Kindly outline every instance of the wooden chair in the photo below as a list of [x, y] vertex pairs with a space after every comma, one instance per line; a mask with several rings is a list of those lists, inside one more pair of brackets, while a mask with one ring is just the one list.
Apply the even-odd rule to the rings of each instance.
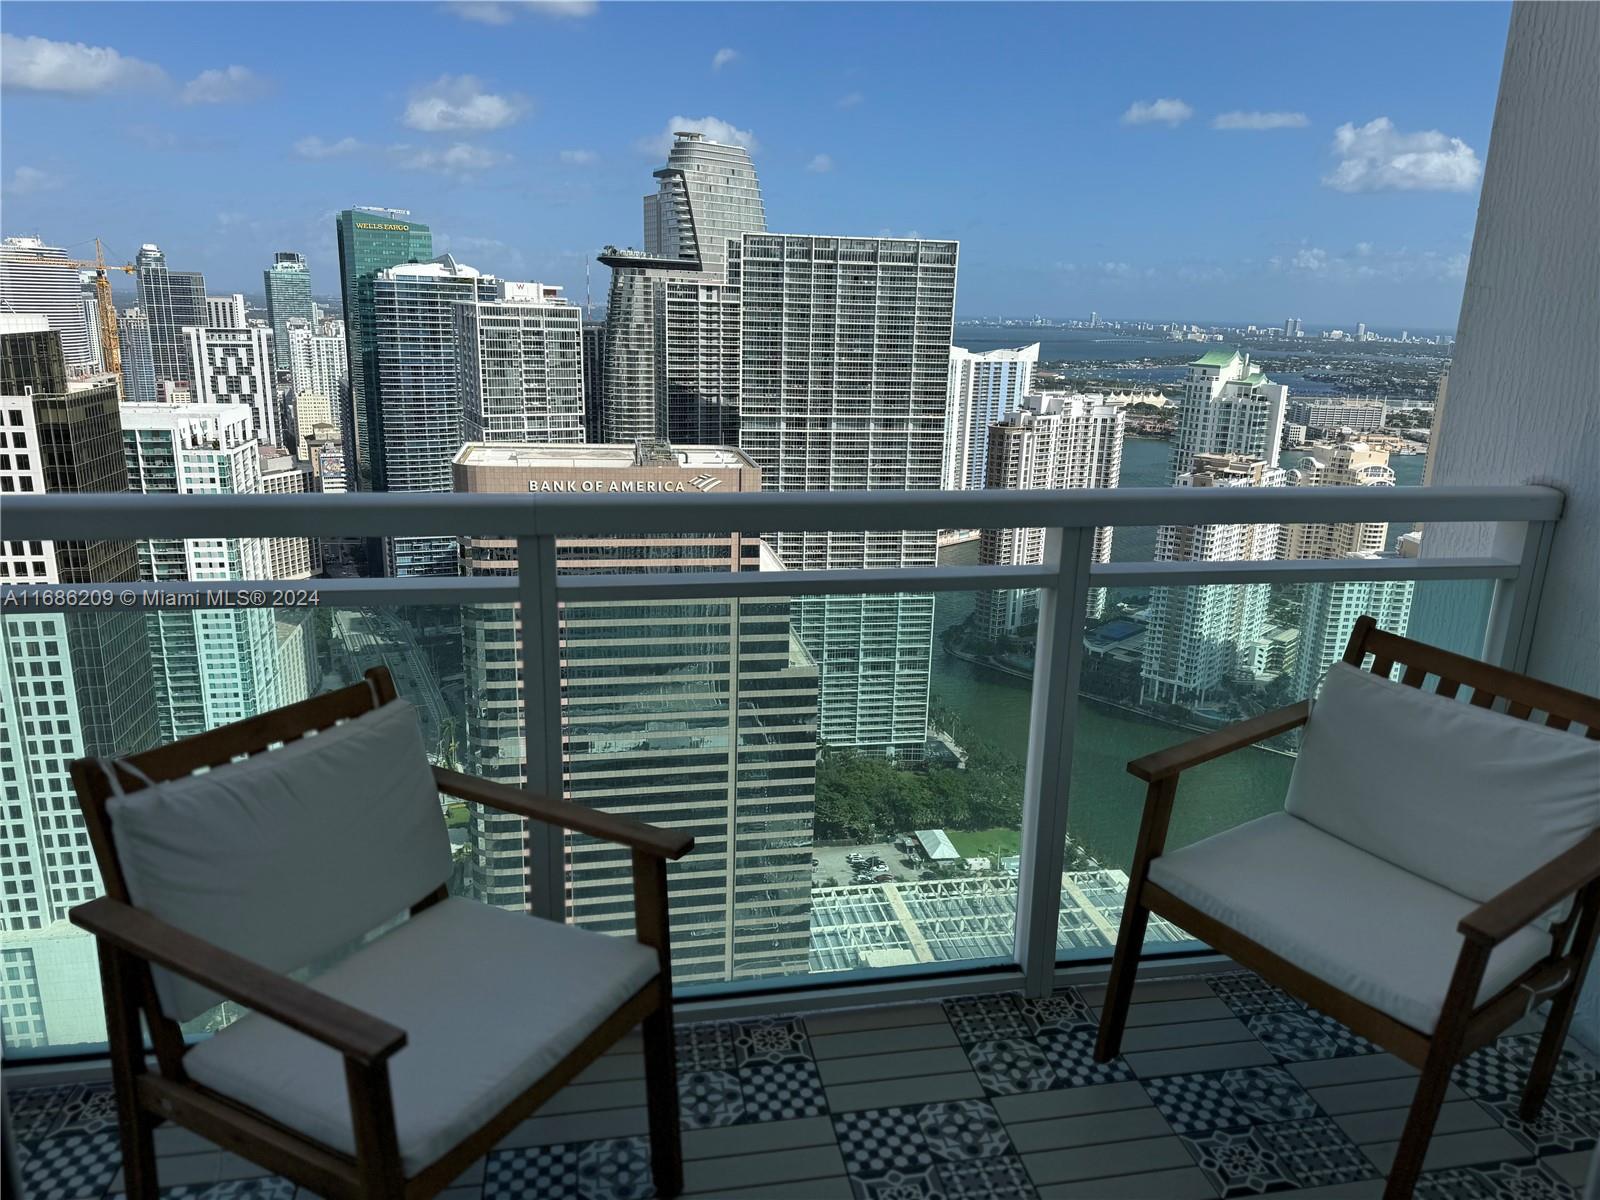
[[[682, 1190], [665, 865], [691, 850], [693, 837], [427, 764], [411, 707], [398, 699], [389, 671], [377, 667], [352, 686], [118, 761], [79, 759], [71, 769], [106, 891], [70, 914], [98, 943], [128, 1197], [155, 1200], [158, 1188], [152, 1129], [169, 1119], [326, 1197], [431, 1197], [451, 1182], [631, 1028], [642, 1021], [653, 1177], [660, 1195]], [[637, 940], [617, 939], [446, 896], [451, 855], [438, 800], [439, 793], [631, 847]], [[160, 914], [174, 906], [161, 874], [162, 838], [142, 840], [141, 829], [188, 795], [190, 816], [223, 822], [237, 792], [257, 826], [231, 863], [198, 862], [186, 884], [206, 898], [186, 927]], [[383, 904], [385, 888], [409, 918], [320, 974], [314, 988], [287, 973], [339, 923], [341, 905]], [[261, 781], [319, 807], [313, 830], [298, 843], [271, 826]], [[179, 1023], [223, 997], [253, 1011], [201, 1043], [186, 1045]], [[459, 950], [464, 941], [479, 953], [433, 970], [424, 947]], [[237, 871], [240, 889], [270, 881], [276, 895], [246, 895], [235, 909], [228, 871]], [[461, 976], [481, 967], [483, 995], [465, 994]], [[599, 1004], [583, 993], [602, 984], [619, 1000]], [[147, 1069], [140, 1016], [148, 1028], [156, 1069]], [[157, 831], [181, 839], [190, 823], [169, 821]], [[412, 1013], [409, 1029], [374, 1011]], [[526, 976], [528, 990], [505, 995], [506, 981]], [[304, 788], [314, 767], [326, 789]], [[216, 1084], [232, 1069], [239, 1087]], [[268, 926], [280, 913], [294, 928]], [[347, 832], [343, 813], [362, 818]], [[459, 1099], [465, 1111], [441, 1110]]]
[[[1600, 727], [1600, 700], [1382, 631], [1370, 616], [1361, 616], [1316, 705], [1304, 700], [1133, 761], [1127, 770], [1149, 784], [1096, 1051], [1102, 1063], [1118, 1055], [1148, 917], [1157, 913], [1415, 1067], [1422, 1073], [1387, 1183], [1386, 1200], [1411, 1196], [1455, 1063], [1490, 1042], [1544, 999], [1551, 1005], [1522, 1099], [1521, 1119], [1534, 1120], [1543, 1104], [1600, 931]], [[1435, 797], [1383, 794], [1383, 779], [1369, 774], [1366, 794], [1348, 786], [1330, 798], [1362, 813], [1353, 825], [1332, 808], [1309, 813], [1339, 830], [1322, 849], [1342, 865], [1335, 886], [1319, 890], [1317, 868], [1304, 869], [1296, 847], [1327, 835], [1294, 814], [1295, 793], [1327, 783], [1300, 776], [1322, 773], [1350, 783], [1358, 771], [1374, 772], [1373, 744], [1350, 747], [1346, 768], [1325, 752], [1343, 701], [1328, 699], [1333, 687], [1359, 694], [1368, 711], [1345, 705], [1356, 721], [1381, 719], [1370, 709], [1395, 702], [1412, 707], [1406, 726], [1389, 730], [1425, 776], [1469, 772], [1454, 796], [1440, 795], [1438, 834], [1386, 844], [1381, 858], [1352, 845], [1387, 820], [1402, 825]], [[1304, 724], [1307, 730], [1286, 810], [1164, 855], [1168, 825], [1182, 771]], [[1536, 738], [1537, 759], [1494, 796], [1474, 793], [1474, 745], [1419, 745], [1416, 731], [1463, 719], [1498, 745]], [[1540, 823], [1537, 793], [1551, 774], [1562, 786], [1560, 852], [1534, 857], [1491, 886], [1478, 881], [1478, 897], [1416, 877], [1425, 871], [1459, 885], [1476, 857], [1491, 867], [1497, 853], [1515, 861], [1525, 826]], [[1368, 878], [1421, 899], [1355, 930], [1356, 947], [1297, 944], [1321, 919], [1292, 894], [1299, 887], [1332, 927], [1372, 899], [1359, 894]], [[1336, 983], [1320, 965], [1345, 953], [1354, 960], [1395, 939], [1411, 941], [1411, 962], [1387, 961], [1376, 979], [1352, 972]], [[1282, 879], [1281, 901], [1293, 914], [1231, 910], [1225, 895], [1249, 892], [1250, 879], [1223, 880], [1226, 873]], [[1451, 821], [1473, 822], [1449, 806], [1495, 801], [1507, 827], [1462, 830], [1470, 844], [1453, 851]], [[1494, 807], [1484, 803], [1477, 824], [1492, 827]], [[1408, 988], [1432, 999], [1422, 1005], [1401, 994]], [[1394, 667], [1402, 666], [1401, 687], [1389, 681]], [[1316, 736], [1320, 763], [1307, 764]], [[1429, 675], [1438, 680], [1431, 696], [1422, 687]], [[1371, 656], [1370, 676], [1359, 668]]]

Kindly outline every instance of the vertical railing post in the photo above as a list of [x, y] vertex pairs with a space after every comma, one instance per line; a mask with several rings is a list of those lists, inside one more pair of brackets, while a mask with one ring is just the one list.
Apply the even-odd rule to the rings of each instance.
[[[519, 536], [517, 546], [521, 632], [521, 667], [527, 788], [557, 800], [563, 797], [562, 731], [558, 602], [556, 586], [556, 552], [553, 534]], [[533, 915], [559, 921], [566, 920], [565, 848], [563, 831], [545, 822], [528, 822], [529, 906]]]
[[1486, 661], [1518, 672], [1525, 671], [1531, 649], [1535, 622], [1555, 529], [1555, 521], [1498, 522], [1494, 527], [1491, 552], [1494, 557], [1518, 562], [1518, 571], [1514, 577], [1496, 580], [1485, 630], [1482, 658]]
[[1023, 803], [1021, 859], [1015, 945], [1028, 996], [1047, 996], [1053, 986], [1078, 689], [1094, 530], [1077, 527], [1047, 529], [1043, 561], [1057, 569], [1053, 585], [1041, 588]]

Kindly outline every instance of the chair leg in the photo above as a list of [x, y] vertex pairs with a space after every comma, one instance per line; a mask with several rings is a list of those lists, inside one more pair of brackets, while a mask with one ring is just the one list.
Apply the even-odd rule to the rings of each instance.
[[158, 1170], [153, 1138], [155, 1115], [143, 1109], [138, 1098], [140, 1077], [146, 1072], [139, 1010], [130, 985], [130, 960], [125, 953], [103, 942], [98, 945], [99, 966], [106, 1017], [108, 1046], [115, 1094], [126, 1197], [130, 1200], [159, 1200]]
[[1581, 977], [1568, 985], [1553, 1001], [1524, 1090], [1519, 1109], [1519, 1119], [1528, 1122], [1534, 1121], [1542, 1110], [1569, 1029], [1583, 981]]
[[118, 1118], [126, 1200], [159, 1200], [158, 1167], [153, 1138], [154, 1122], [152, 1115], [138, 1108], [137, 1101], [123, 1096], [119, 1088], [118, 1101]]
[[1108, 1062], [1120, 1053], [1120, 1047], [1150, 911], [1140, 903], [1135, 890], [1129, 894], [1121, 925], [1103, 1006], [1094, 1059], [1100, 1062]]
[[1449, 1054], [1436, 1049], [1430, 1053], [1420, 1077], [1418, 1085], [1388, 1177], [1382, 1200], [1410, 1200], [1423, 1163], [1445, 1095], [1449, 1087], [1453, 1063]]
[[662, 1200], [679, 1195], [684, 1187], [674, 1028], [670, 1000], [661, 1005], [642, 1022], [652, 1170], [657, 1196]]

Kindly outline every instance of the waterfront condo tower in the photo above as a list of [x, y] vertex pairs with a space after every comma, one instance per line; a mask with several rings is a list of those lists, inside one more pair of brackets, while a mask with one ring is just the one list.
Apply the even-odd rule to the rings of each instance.
[[1251, 363], [1249, 356], [1233, 350], [1211, 351], [1189, 364], [1177, 410], [1177, 425], [1172, 465], [1172, 482], [1192, 470], [1197, 455], [1226, 455], [1275, 463], [1281, 446], [1288, 392], [1287, 386], [1273, 383]]
[[1031, 392], [1040, 349], [1038, 342], [1024, 347], [977, 352], [951, 346], [943, 489], [950, 491], [986, 487], [988, 464], [987, 447], [990, 427], [1022, 407], [1024, 396]]
[[[941, 484], [958, 247], [954, 241], [744, 234], [728, 277], [742, 289], [740, 447], [761, 469], [764, 490], [937, 490]], [[797, 599], [794, 626], [821, 670], [820, 725], [824, 743], [905, 759], [921, 758], [926, 740], [934, 597], [923, 593]], [[769, 540], [788, 569], [833, 569], [935, 566], [938, 534], [929, 531], [778, 533]]]
[[373, 304], [372, 281], [377, 272], [401, 264], [427, 261], [433, 256], [430, 226], [409, 221], [407, 211], [358, 207], [341, 211], [336, 219], [342, 301], [349, 357], [350, 419], [344, 438], [347, 454], [355, 458], [352, 486], [358, 473], [369, 489], [378, 485], [372, 461], [371, 432], [380, 421], [377, 405], [377, 355], [373, 335]]
[[468, 442], [514, 442], [569, 443], [584, 441], [584, 384], [580, 310], [554, 287], [537, 283], [501, 282], [495, 299], [459, 303], [455, 310], [464, 440]]
[[91, 370], [93, 363], [92, 331], [84, 312], [78, 268], [72, 265], [64, 249], [46, 245], [37, 237], [7, 237], [0, 241], [0, 311], [9, 314], [36, 313], [45, 315], [49, 328], [61, 334], [61, 353], [69, 373], [78, 374]]
[[745, 147], [711, 141], [698, 132], [676, 132], [665, 165], [655, 172], [659, 191], [644, 197], [644, 249], [652, 257], [698, 263], [698, 269], [716, 280], [725, 277], [726, 241], [748, 232], [763, 232], [767, 228], [762, 194], [750, 153]]

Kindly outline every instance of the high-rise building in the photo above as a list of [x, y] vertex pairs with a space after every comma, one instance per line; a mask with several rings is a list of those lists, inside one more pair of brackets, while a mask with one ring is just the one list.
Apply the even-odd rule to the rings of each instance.
[[165, 254], [155, 244], [144, 244], [136, 256], [138, 292], [140, 307], [149, 324], [155, 379], [193, 384], [192, 363], [182, 330], [187, 327], [205, 327], [208, 323], [205, 282], [202, 273], [173, 271], [167, 267]]
[[[69, 763], [80, 756], [116, 756], [146, 749], [159, 739], [141, 614], [130, 610], [9, 611], [0, 622], [0, 796], [6, 820], [0, 823], [0, 928], [5, 934], [0, 960], [7, 984], [0, 994], [0, 1031], [9, 1050], [103, 1041], [94, 941], [67, 922], [67, 910], [100, 894], [100, 879], [69, 775]], [[67, 380], [59, 331], [42, 332], [44, 353], [29, 334], [0, 336], [4, 383], [0, 411], [8, 452], [0, 456], [0, 494], [125, 491], [116, 376], [103, 374]], [[138, 580], [137, 557], [132, 542], [90, 541], [0, 541], [0, 579], [8, 583], [112, 583]]]
[[247, 308], [244, 296], [238, 293], [224, 296], [206, 296], [207, 322], [208, 327], [222, 329], [244, 329], [248, 327]]
[[288, 326], [289, 320], [301, 320], [311, 324], [313, 317], [309, 271], [303, 255], [297, 252], [284, 251], [275, 253], [273, 265], [263, 272], [264, 288], [269, 322], [273, 330], [274, 380], [290, 372]]
[[[1206, 703], [1222, 684], [1253, 666], [1255, 649], [1264, 632], [1270, 584], [1210, 584], [1201, 586], [1171, 586], [1152, 588], [1151, 615], [1143, 646], [1142, 689], [1144, 699], [1183, 705]], [[1167, 562], [1263, 561], [1276, 558], [1280, 527], [1276, 523], [1163, 526], [1158, 529], [1155, 559]], [[1177, 487], [1270, 487], [1284, 484], [1284, 470], [1264, 461], [1225, 455], [1201, 454], [1177, 481]]]
[[[279, 647], [274, 612], [261, 608], [165, 609], [144, 613], [162, 741], [171, 741], [304, 699], [277, 670]], [[252, 411], [240, 404], [126, 405], [122, 409], [123, 444], [129, 489], [149, 494], [259, 494], [263, 488]], [[270, 579], [268, 546], [262, 538], [215, 537], [196, 539], [149, 539], [138, 542], [141, 579], [154, 582]]]
[[94, 361], [90, 337], [90, 326], [85, 317], [78, 271], [62, 248], [47, 245], [38, 237], [6, 237], [0, 240], [0, 312], [17, 314], [40, 313], [46, 317], [49, 327], [61, 334], [62, 354], [69, 374], [78, 374], [90, 371]]
[[567, 443], [584, 441], [581, 317], [578, 307], [560, 295], [560, 289], [536, 283], [502, 282], [495, 299], [462, 302], [454, 307], [465, 441]]
[[1198, 455], [1222, 455], [1275, 462], [1281, 443], [1288, 387], [1273, 383], [1252, 364], [1248, 355], [1228, 350], [1216, 350], [1190, 363], [1178, 405], [1175, 447], [1172, 459], [1173, 482], [1191, 470]]
[[585, 442], [600, 442], [603, 399], [603, 366], [605, 342], [605, 323], [590, 321], [586, 318], [581, 328], [583, 366]]
[[[1414, 580], [1374, 579], [1305, 584], [1301, 600], [1301, 633], [1294, 680], [1294, 696], [1314, 697], [1329, 667], [1341, 658], [1356, 618], [1370, 614], [1383, 629], [1405, 635], [1416, 585]], [[1395, 557], [1389, 553], [1362, 551], [1340, 557], [1375, 561]]]
[[118, 316], [117, 323], [121, 359], [124, 396], [129, 403], [155, 403], [157, 398], [156, 379], [152, 339], [148, 319], [139, 308], [131, 308]]
[[296, 439], [293, 448], [295, 455], [302, 460], [308, 460], [307, 440], [315, 434], [318, 425], [339, 429], [338, 415], [335, 404], [328, 396], [313, 392], [296, 393], [295, 401]]
[[376, 346], [372, 339], [373, 315], [372, 279], [377, 272], [400, 264], [423, 262], [433, 257], [430, 227], [409, 221], [406, 210], [354, 208], [341, 211], [336, 220], [343, 308], [349, 360], [351, 421], [346, 443], [346, 453], [355, 457], [352, 485], [359, 477], [375, 488], [378, 477], [372, 462], [371, 430], [378, 424]]
[[205, 404], [239, 404], [248, 407], [254, 416], [253, 434], [262, 444], [275, 445], [279, 440], [279, 416], [271, 364], [271, 330], [261, 327], [239, 328], [204, 328], [188, 327], [182, 331], [190, 358], [190, 374], [194, 402]]
[[727, 240], [749, 232], [763, 232], [767, 229], [762, 193], [748, 149], [740, 146], [715, 142], [696, 132], [676, 132], [665, 166], [657, 170], [658, 192], [644, 197], [644, 247], [647, 254], [657, 258], [691, 261], [713, 279], [723, 279]]
[[[1124, 431], [1124, 408], [1096, 395], [1029, 394], [1020, 405], [987, 430], [985, 487], [1016, 489], [1114, 488], [1119, 484]], [[1006, 638], [1037, 619], [1037, 592], [1029, 589], [978, 592], [975, 612], [978, 630], [990, 639]], [[985, 565], [1031, 565], [1043, 562], [1045, 532], [1043, 528], [984, 529], [980, 534], [979, 563]], [[1109, 562], [1113, 530], [1106, 526], [1095, 531], [1092, 557], [1095, 562]], [[1104, 589], [1091, 589], [1089, 615], [1100, 616], [1104, 608]]]
[[[728, 277], [742, 289], [740, 447], [761, 469], [764, 490], [938, 489], [942, 481], [945, 418], [958, 256], [955, 241], [744, 234]], [[795, 628], [821, 669], [820, 723], [826, 744], [915, 759], [924, 753], [934, 599], [925, 593], [796, 600]], [[788, 569], [933, 566], [937, 557], [937, 531], [778, 533], [771, 541]]]
[[726, 267], [729, 239], [766, 229], [763, 201], [753, 164], [746, 148], [709, 141], [699, 133], [677, 133], [665, 166], [657, 171], [658, 192], [644, 198], [644, 252], [607, 247], [599, 260], [612, 270], [603, 348], [599, 413], [594, 425], [601, 440], [620, 442], [660, 436], [675, 441], [729, 444], [736, 440], [739, 399], [739, 313], [737, 288], [729, 286]]
[[[816, 667], [791, 631], [786, 598], [563, 604], [560, 619], [564, 799], [694, 833], [696, 853], [670, 867], [674, 978], [701, 983], [807, 971], [817, 692]], [[617, 494], [659, 510], [685, 494], [758, 491], [761, 472], [738, 450], [712, 446], [509, 444], [464, 446], [453, 464], [456, 489], [465, 492]], [[513, 605], [466, 609], [468, 769], [510, 785], [526, 783], [523, 703], [518, 689], [519, 625]], [[680, 570], [745, 571], [782, 569], [773, 554], [752, 534], [639, 536], [560, 540], [556, 569], [572, 573]], [[587, 838], [568, 838], [566, 849], [571, 922], [597, 931], [632, 937], [631, 870], [626, 853]], [[524, 822], [476, 808], [469, 824], [469, 886], [482, 901], [514, 908], [527, 906], [529, 870]], [[514, 547], [504, 539], [468, 538], [463, 550], [471, 574], [514, 573]]]
[[108, 369], [105, 351], [102, 345], [102, 333], [100, 319], [99, 298], [95, 284], [96, 273], [91, 270], [79, 270], [80, 298], [89, 346], [89, 372], [102, 373]]
[[[1288, 486], [1395, 486], [1395, 474], [1388, 464], [1389, 453], [1361, 442], [1315, 443], [1294, 460], [1284, 479]], [[1387, 522], [1342, 522], [1336, 523], [1288, 524], [1282, 526], [1278, 557], [1286, 559], [1324, 559], [1385, 550], [1388, 534]]]
[[348, 354], [345, 333], [341, 325], [332, 326], [330, 332], [321, 332], [311, 323], [292, 317], [286, 322], [289, 341], [288, 359], [291, 384], [296, 393], [303, 391], [316, 392], [333, 397], [341, 395], [348, 385]]
[[[316, 538], [294, 537], [274, 537], [266, 539], [269, 577], [276, 580], [293, 580], [308, 579], [322, 572], [321, 542]], [[300, 494], [317, 491], [311, 465], [296, 461], [292, 452], [283, 446], [259, 445], [261, 489], [263, 494]]]
[[[445, 255], [428, 262], [398, 265], [367, 276], [371, 320], [368, 333], [375, 372], [370, 380], [369, 407], [375, 418], [370, 440], [373, 488], [393, 492], [449, 492], [452, 486], [451, 462], [462, 445], [463, 415], [455, 314], [458, 303], [496, 300], [499, 281]], [[383, 548], [384, 573], [391, 576], [456, 575], [459, 569], [458, 545], [453, 537], [386, 538]]]
[[1031, 392], [1040, 349], [1039, 342], [1024, 347], [976, 352], [952, 345], [950, 355], [943, 489], [950, 491], [984, 487], [988, 468], [987, 441], [990, 427], [1022, 407], [1024, 396]]
[[315, 491], [331, 494], [342, 494], [348, 490], [344, 450], [340, 430], [336, 425], [315, 425], [307, 438], [305, 456], [311, 468]]

